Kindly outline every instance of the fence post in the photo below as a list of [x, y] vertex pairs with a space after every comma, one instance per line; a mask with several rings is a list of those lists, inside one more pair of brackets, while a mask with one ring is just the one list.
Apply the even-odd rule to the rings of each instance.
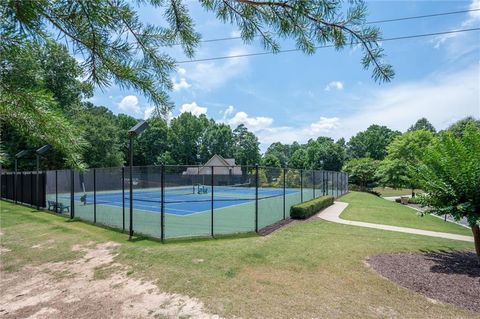
[[55, 209], [58, 214], [57, 202], [58, 204], [58, 170], [55, 170]]
[[286, 168], [283, 168], [283, 218], [285, 221], [286, 217]]
[[164, 187], [165, 179], [164, 181], [165, 167], [163, 163], [161, 166], [161, 241], [163, 242], [165, 238], [165, 220], [164, 222], [165, 216], [165, 211], [164, 199], [165, 201], [164, 192]]
[[125, 167], [122, 167], [122, 231], [125, 231], [125, 175]]
[[96, 223], [96, 205], [96, 170], [94, 167], [93, 172], [93, 181], [94, 203], [94, 223]]
[[211, 169], [211, 237], [214, 237], [214, 166], [212, 166]]
[[258, 232], [258, 195], [259, 173], [258, 175], [259, 171], [258, 164], [256, 164], [255, 167], [255, 232], [259, 233]]
[[329, 178], [329, 174], [328, 174], [329, 172], [327, 171], [325, 175], [326, 175], [325, 186], [326, 195], [328, 195], [328, 189], [329, 191], [328, 186]]
[[39, 164], [39, 156], [37, 153], [36, 158], [36, 178], [35, 182], [36, 184], [35, 201], [36, 205], [36, 209], [39, 210], [40, 206], [39, 201]]
[[313, 199], [315, 199], [315, 185], [316, 187], [315, 182], [315, 170], [312, 170], [312, 179], [313, 195]]
[[322, 168], [322, 196], [325, 196], [325, 172]]
[[303, 204], [303, 169], [300, 169], [300, 180], [301, 196], [301, 201]]
[[74, 171], [72, 168], [70, 171], [71, 178], [70, 193], [70, 217], [72, 220], [75, 216], [74, 209]]

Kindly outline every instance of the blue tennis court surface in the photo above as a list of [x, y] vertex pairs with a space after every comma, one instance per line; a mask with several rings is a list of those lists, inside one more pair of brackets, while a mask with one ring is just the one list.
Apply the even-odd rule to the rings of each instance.
[[[181, 193], [192, 188], [174, 189], [165, 188], [165, 201], [164, 205], [165, 213], [179, 216], [183, 216], [206, 211], [210, 211], [212, 207], [212, 196], [210, 187], [206, 186], [208, 192], [204, 194], [199, 194], [194, 189], [189, 193]], [[233, 188], [226, 186], [214, 186], [213, 208], [216, 209], [240, 205], [255, 201], [255, 188]], [[138, 189], [133, 192], [133, 209], [153, 212], [157, 213], [161, 213], [161, 195], [160, 190], [140, 190]], [[122, 192], [115, 192], [101, 193], [97, 192], [96, 197], [96, 201], [97, 205], [111, 206], [122, 208], [123, 204]], [[258, 191], [259, 200], [278, 197], [278, 201], [282, 201], [282, 197], [284, 193], [283, 188], [259, 188]], [[285, 189], [285, 195], [300, 193], [300, 189]], [[129, 193], [126, 189], [124, 201], [126, 209], [129, 205]], [[87, 205], [93, 205], [93, 194], [87, 194]], [[76, 193], [74, 197], [75, 201], [81, 201], [82, 193]]]

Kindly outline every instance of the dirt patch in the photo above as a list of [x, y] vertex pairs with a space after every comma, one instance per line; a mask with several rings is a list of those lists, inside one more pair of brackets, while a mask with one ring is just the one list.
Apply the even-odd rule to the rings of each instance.
[[[135, 279], [128, 276], [131, 271], [122, 265], [114, 262], [116, 244], [111, 242], [95, 245], [75, 246], [73, 250], [84, 252], [84, 256], [74, 261], [64, 262], [47, 263], [36, 267], [26, 267], [16, 273], [0, 273], [2, 279], [0, 283], [1, 296], [0, 301], [0, 318], [103, 318], [107, 317], [130, 318], [177, 318], [181, 317], [196, 318], [218, 318], [218, 316], [207, 313], [199, 300], [184, 295], [161, 292], [153, 282]], [[95, 272], [103, 271], [101, 278], [95, 277]]]
[[413, 253], [383, 254], [367, 258], [366, 262], [372, 268], [380, 274], [406, 288], [411, 289], [431, 299], [456, 305], [475, 312], [480, 312], [480, 265], [478, 264], [476, 254], [472, 252], [428, 252], [426, 253]]

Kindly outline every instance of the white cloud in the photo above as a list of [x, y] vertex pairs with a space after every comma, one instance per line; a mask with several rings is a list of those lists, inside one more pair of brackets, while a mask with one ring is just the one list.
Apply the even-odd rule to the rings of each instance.
[[239, 30], [235, 30], [231, 32], [230, 35], [231, 37], [235, 37], [236, 38], [241, 36], [241, 31]]
[[[430, 42], [434, 43], [434, 48], [438, 49], [445, 44], [449, 42], [455, 42], [453, 39], [463, 39], [468, 36], [469, 33], [473, 33], [474, 36], [476, 36], [476, 32], [468, 32], [466, 33], [453, 33], [440, 35], [433, 38]], [[480, 11], [469, 11], [466, 19], [456, 28], [471, 28], [477, 26], [476, 24], [480, 22]], [[454, 54], [458, 56], [460, 51], [466, 51], [462, 46], [461, 48], [461, 43], [452, 43], [453, 47], [449, 50]], [[471, 0], [470, 4], [468, 9], [471, 10], [480, 8], [480, 0]], [[470, 49], [474, 48], [478, 48], [478, 43], [475, 45], [469, 44]], [[476, 41], [478, 42], [478, 36]], [[456, 42], [460, 42], [460, 40]]]
[[180, 80], [178, 81], [174, 78], [172, 79], [173, 85], [173, 91], [178, 91], [182, 89], [186, 89], [191, 87], [191, 83], [190, 85], [185, 78], [180, 78]]
[[[197, 63], [191, 68], [187, 69], [184, 75], [187, 80], [192, 83], [194, 88], [207, 91], [221, 87], [233, 79], [242, 75], [247, 71], [249, 63], [247, 58], [231, 58], [229, 59], [216, 61], [202, 62]], [[231, 49], [225, 56], [235, 56], [248, 53], [247, 49], [242, 47]]]
[[137, 96], [133, 95], [129, 95], [124, 97], [123, 98], [118, 104], [119, 109], [124, 112], [131, 115], [138, 115], [142, 114], [142, 111]]
[[260, 116], [256, 117], [252, 117], [247, 114], [248, 113], [241, 111], [234, 114], [233, 117], [227, 118], [227, 116], [233, 114], [234, 110], [234, 106], [229, 106], [224, 114], [224, 122], [228, 124], [233, 128], [237, 127], [238, 125], [243, 124], [250, 130], [254, 132], [257, 132], [264, 129], [268, 128], [273, 122], [273, 118], [269, 117]]
[[332, 117], [330, 118], [321, 116], [317, 121], [300, 127], [284, 126], [267, 128], [258, 133], [262, 149], [266, 149], [273, 142], [291, 143], [295, 141], [302, 143], [306, 143], [309, 139], [321, 136], [328, 136], [340, 126], [340, 119], [337, 117]]
[[207, 107], [202, 107], [196, 104], [198, 103], [195, 102], [193, 102], [188, 104], [188, 103], [181, 105], [180, 109], [180, 113], [190, 112], [192, 115], [198, 116], [202, 114], [206, 114], [207, 112]]
[[325, 86], [325, 91], [338, 90], [343, 90], [344, 86], [344, 84], [340, 81], [333, 81], [329, 83], [328, 83], [326, 87]]
[[228, 106], [224, 111], [221, 111], [221, 114], [223, 114], [223, 118], [224, 120], [228, 117], [232, 115], [234, 113], [235, 109], [233, 105]]
[[148, 106], [150, 107], [146, 107], [144, 111], [144, 118], [145, 120], [151, 117], [155, 108], [154, 106]]

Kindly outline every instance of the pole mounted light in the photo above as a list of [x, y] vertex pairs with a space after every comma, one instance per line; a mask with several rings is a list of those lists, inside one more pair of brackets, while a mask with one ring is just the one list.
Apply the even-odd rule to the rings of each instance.
[[47, 144], [35, 150], [36, 156], [36, 198], [35, 198], [37, 210], [40, 208], [39, 201], [39, 174], [40, 160], [40, 156], [44, 155], [52, 148], [51, 145]]
[[17, 178], [18, 164], [18, 160], [23, 157], [24, 157], [30, 153], [30, 150], [23, 150], [15, 154], [15, 163], [14, 182], [14, 200], [16, 204], [17, 202]]
[[129, 164], [129, 220], [130, 218], [129, 227], [129, 239], [133, 238], [133, 139], [138, 136], [146, 129], [149, 127], [148, 123], [145, 121], [140, 121], [128, 131], [129, 143], [129, 159], [130, 157]]

